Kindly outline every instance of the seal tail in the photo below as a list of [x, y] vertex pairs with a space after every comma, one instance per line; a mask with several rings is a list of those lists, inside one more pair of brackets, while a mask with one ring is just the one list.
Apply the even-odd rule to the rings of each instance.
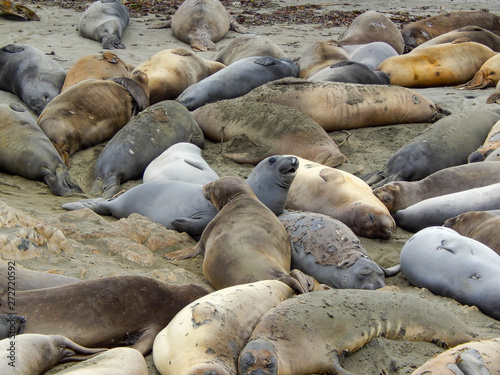
[[91, 199], [85, 199], [80, 201], [67, 203], [61, 206], [67, 210], [75, 210], [79, 209], [88, 208], [100, 215], [112, 215], [111, 211], [107, 204], [110, 200], [102, 198], [93, 198]]

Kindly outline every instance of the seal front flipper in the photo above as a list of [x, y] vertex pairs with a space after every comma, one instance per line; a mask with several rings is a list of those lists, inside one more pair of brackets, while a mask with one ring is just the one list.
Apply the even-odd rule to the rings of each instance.
[[43, 180], [49, 187], [54, 194], [61, 196], [69, 196], [73, 193], [83, 193], [82, 189], [75, 183], [72, 182], [68, 171], [65, 165], [61, 162], [62, 163], [57, 166], [55, 171], [50, 171], [44, 176]]
[[16, 53], [24, 51], [24, 47], [14, 44], [10, 44], [6, 46], [5, 46], [0, 50], [7, 53]]
[[198, 52], [215, 51], [217, 50], [217, 46], [214, 42], [207, 38], [198, 37], [196, 38], [191, 39], [190, 44], [193, 50], [194, 51]]
[[110, 198], [120, 191], [121, 177], [114, 175], [109, 175], [104, 177], [100, 176], [95, 179], [90, 192], [91, 195], [97, 195], [102, 194], [104, 198]]
[[199, 237], [202, 233], [206, 226], [210, 221], [216, 214], [215, 207], [212, 215], [202, 214], [193, 215], [192, 217], [188, 218], [180, 218], [176, 219], [171, 222], [173, 229], [179, 232], [184, 232], [188, 234], [193, 237]]
[[203, 253], [202, 248], [201, 246], [196, 245], [191, 247], [190, 247], [168, 253], [162, 256], [168, 260], [179, 260], [191, 258]]

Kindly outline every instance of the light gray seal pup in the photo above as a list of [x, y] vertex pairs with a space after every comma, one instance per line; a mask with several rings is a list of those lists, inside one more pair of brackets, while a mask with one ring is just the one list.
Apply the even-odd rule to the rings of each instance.
[[206, 104], [225, 99], [231, 99], [245, 95], [253, 89], [271, 81], [287, 77], [297, 77], [298, 71], [298, 65], [290, 59], [285, 57], [279, 59], [269, 56], [254, 56], [244, 58], [239, 60], [196, 83], [186, 88], [176, 100], [187, 108], [192, 111]]
[[18, 96], [26, 105], [38, 115], [42, 112], [46, 105], [56, 96], [60, 93], [66, 77], [66, 73], [57, 63], [44, 53], [37, 48], [23, 45], [10, 44], [0, 48], [0, 89], [11, 92]]
[[475, 240], [460, 235], [452, 229], [441, 227], [429, 227], [418, 232], [407, 241], [401, 250], [400, 261], [402, 271], [411, 284], [421, 288], [425, 288], [435, 294], [451, 298], [465, 305], [475, 305], [485, 314], [495, 319], [500, 319], [500, 256], [487, 246]]
[[308, 78], [311, 81], [322, 81], [341, 82], [363, 84], [369, 84], [390, 85], [390, 77], [385, 73], [380, 71], [376, 71], [367, 65], [356, 61], [345, 60], [334, 64], [329, 67], [323, 69]]
[[130, 20], [129, 9], [118, 0], [100, 0], [92, 3], [82, 15], [76, 28], [83, 37], [101, 42], [104, 49], [126, 49], [125, 45], [121, 41], [121, 37]]

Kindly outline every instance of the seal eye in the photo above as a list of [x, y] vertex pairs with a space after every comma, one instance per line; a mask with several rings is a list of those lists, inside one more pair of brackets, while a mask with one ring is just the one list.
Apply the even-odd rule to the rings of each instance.
[[274, 157], [270, 157], [269, 159], [269, 163], [272, 164], [274, 164], [276, 162], [276, 158]]

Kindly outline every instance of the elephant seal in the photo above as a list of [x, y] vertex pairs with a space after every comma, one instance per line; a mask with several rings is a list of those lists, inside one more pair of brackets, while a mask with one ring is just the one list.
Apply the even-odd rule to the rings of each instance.
[[148, 375], [148, 368], [144, 357], [140, 352], [135, 349], [127, 347], [117, 347], [99, 354], [91, 359], [72, 366], [65, 370], [58, 372], [59, 375]]
[[427, 47], [412, 51], [406, 54], [388, 58], [381, 63], [377, 69], [388, 74], [392, 85], [408, 87], [428, 87], [451, 86], [463, 84], [472, 79], [476, 73], [487, 60], [494, 56], [496, 52], [484, 45], [475, 42], [456, 40], [457, 41]]
[[371, 126], [378, 126], [402, 123], [406, 124], [410, 123], [433, 122], [449, 114], [423, 95], [413, 90], [403, 87], [388, 85], [363, 85], [339, 82], [314, 82], [297, 78], [285, 78], [262, 85], [244, 96], [232, 100], [249, 102], [254, 101], [280, 104], [289, 106], [300, 110], [308, 115], [327, 131], [346, 130]]
[[292, 269], [298, 269], [313, 277], [319, 282], [338, 289], [377, 289], [385, 286], [385, 271], [371, 259], [359, 240], [349, 227], [338, 220], [326, 215], [308, 212], [286, 211], [278, 217], [287, 230], [292, 242]]
[[285, 57], [287, 57], [283, 50], [273, 41], [265, 36], [252, 34], [242, 34], [233, 39], [226, 45], [218, 50], [213, 59], [222, 63], [227, 66], [243, 58], [254, 56], [262, 56], [260, 57], [269, 56], [278, 59]]
[[[219, 211], [215, 217], [210, 221], [204, 230], [196, 246], [165, 254], [168, 259], [185, 259], [204, 253], [203, 266], [203, 273], [212, 286], [217, 290], [231, 286], [271, 279], [290, 279], [291, 245], [289, 237], [284, 227], [274, 213], [259, 200], [249, 185], [242, 179], [238, 177], [224, 177], [203, 186], [203, 194]], [[297, 285], [293, 288], [302, 292], [310, 291], [309, 287], [314, 287], [314, 281], [307, 281], [305, 286], [293, 279]]]
[[341, 61], [350, 60], [349, 56], [347, 52], [337, 41], [330, 39], [331, 40], [316, 42], [308, 46], [296, 62], [299, 68], [298, 77], [306, 79], [323, 69], [331, 65]]
[[500, 80], [500, 54], [498, 53], [486, 61], [475, 74], [473, 78], [469, 81], [458, 87], [464, 89], [482, 89], [488, 87], [495, 87]]
[[201, 148], [204, 148], [204, 137], [202, 132], [190, 112], [176, 101], [166, 100], [149, 107], [132, 118], [112, 137], [101, 152], [95, 166], [94, 175], [94, 182], [91, 189], [91, 194], [95, 195], [103, 193], [104, 198], [109, 198], [120, 190], [120, 184], [129, 180], [141, 178], [148, 164], [168, 148], [178, 142], [190, 142]]
[[84, 56], [77, 60], [75, 64], [68, 70], [61, 92], [77, 83], [86, 79], [99, 79], [104, 80], [119, 76], [126, 77], [130, 77], [131, 73], [134, 69], [134, 66], [125, 62], [114, 53], [108, 51]]
[[[214, 292], [193, 302], [181, 310], [157, 336], [153, 346], [153, 357], [155, 366], [161, 375], [200, 374], [211, 374], [228, 375], [237, 373], [237, 360], [240, 351], [244, 346], [253, 329], [262, 315], [272, 308], [293, 295], [295, 291], [279, 280], [263, 280], [252, 283], [225, 288]], [[179, 342], [178, 337], [186, 338]], [[185, 324], [190, 321], [194, 324]]]
[[468, 211], [449, 219], [444, 222], [443, 226], [452, 229], [461, 235], [473, 239], [482, 243], [490, 248], [500, 255], [500, 236], [498, 230], [500, 222], [500, 215], [487, 211]]
[[488, 97], [486, 101], [486, 103], [491, 104], [496, 103], [500, 104], [500, 81], [499, 81], [496, 86], [495, 92]]
[[32, 180], [45, 182], [54, 194], [62, 196], [68, 196], [75, 192], [82, 193], [80, 187], [72, 181], [67, 168], [54, 146], [37, 124], [35, 120], [25, 107], [18, 103], [0, 104], [0, 116], [2, 120], [0, 124], [0, 171], [14, 175], [18, 175]]
[[411, 284], [421, 288], [426, 288], [435, 294], [454, 299], [463, 304], [476, 306], [485, 314], [497, 320], [500, 318], [500, 256], [487, 246], [475, 240], [462, 236], [453, 230], [445, 227], [430, 227], [419, 231], [406, 242], [401, 251], [400, 260], [402, 271]]
[[425, 300], [416, 296], [395, 292], [352, 289], [331, 289], [292, 297], [284, 301], [264, 314], [255, 327], [246, 345], [241, 352], [238, 361], [238, 374], [244, 375], [257, 374], [275, 375], [280, 374], [317, 374], [322, 373], [354, 375], [341, 367], [340, 362], [343, 356], [354, 352], [376, 337], [414, 341], [423, 341], [432, 342], [445, 347], [451, 347], [472, 340], [474, 336], [472, 329], [453, 315]]
[[500, 338], [494, 338], [470, 342], [459, 345], [440, 354], [431, 359], [414, 371], [411, 375], [420, 375], [441, 374], [445, 375], [466, 374], [492, 374], [500, 372]]
[[155, 54], [137, 66], [135, 70], [141, 71], [147, 74], [148, 78], [148, 85], [150, 96], [150, 104], [154, 104], [164, 100], [172, 100], [176, 98], [189, 86], [225, 67], [225, 65], [219, 62], [206, 60], [183, 48], [177, 48], [163, 50]]
[[122, 34], [128, 25], [130, 18], [128, 8], [118, 0], [99, 0], [92, 3], [84, 12], [81, 16], [78, 23], [77, 29], [82, 37], [101, 42], [104, 49], [126, 49], [125, 45], [121, 41]]
[[466, 190], [450, 194], [443, 195], [427, 199], [401, 210], [395, 212], [393, 216], [398, 226], [406, 230], [414, 233], [424, 228], [431, 226], [441, 225], [448, 219], [468, 211], [478, 211], [500, 209], [500, 182], [485, 186]]
[[500, 119], [493, 126], [489, 132], [482, 146], [468, 156], [468, 161], [470, 163], [484, 161], [488, 156], [490, 154], [498, 148], [500, 147]]
[[490, 31], [498, 35], [500, 34], [500, 20], [499, 16], [493, 13], [480, 11], [468, 12], [459, 11], [461, 12], [449, 12], [430, 17], [407, 24], [400, 32], [404, 40], [406, 48], [410, 50], [431, 39], [451, 31], [459, 29], [463, 27], [472, 26], [477, 26]]
[[0, 371], [3, 375], [36, 374], [42, 374], [49, 370], [58, 363], [73, 361], [81, 361], [92, 357], [107, 349], [92, 349], [81, 346], [69, 339], [60, 335], [28, 334], [17, 335], [13, 338], [7, 338], [0, 341], [0, 349], [3, 354], [0, 361]]
[[256, 164], [266, 157], [277, 154], [282, 155], [291, 153], [324, 164], [336, 166], [346, 161], [346, 157], [342, 154], [335, 143], [325, 130], [314, 121], [310, 117], [298, 110], [284, 105], [270, 103], [237, 101], [237, 99], [231, 99], [208, 104], [195, 110], [193, 116], [207, 138], [215, 142], [227, 142], [225, 149], [225, 156], [239, 163], [245, 163]]
[[191, 48], [195, 51], [215, 51], [218, 47], [214, 44], [221, 39], [231, 30], [240, 33], [246, 33], [246, 28], [240, 25], [218, 0], [185, 0], [179, 7], [171, 19], [161, 25], [157, 26], [158, 28], [167, 27], [171, 27], [173, 34], [180, 40], [191, 45]]
[[484, 161], [500, 161], [500, 147], [499, 147], [488, 155]]
[[0, 17], [12, 20], [16, 20], [25, 21], [25, 20], [32, 21], [40, 21], [39, 17], [34, 11], [27, 7], [23, 5], [19, 4], [15, 4], [9, 0], [2, 0], [0, 3]]
[[[439, 120], [407, 144], [403, 146], [390, 157], [386, 164], [384, 171], [366, 174], [361, 178], [375, 189], [391, 181], [415, 181], [420, 180], [442, 169], [466, 163], [468, 156], [482, 144], [491, 128], [500, 118], [499, 114], [494, 111], [479, 109], [471, 109], [455, 113]], [[475, 122], [475, 126], [470, 126], [471, 122]]]
[[400, 31], [396, 25], [386, 16], [374, 10], [370, 10], [363, 13], [356, 17], [349, 26], [339, 38], [338, 43], [343, 46], [350, 45], [366, 44], [372, 42], [385, 42], [394, 48], [398, 54], [402, 54], [404, 51], [404, 41]]
[[330, 216], [340, 221], [349, 227], [356, 234], [363, 237], [389, 239], [395, 227], [395, 223], [386, 207], [373, 195], [370, 187], [359, 178], [347, 172], [332, 168], [300, 158], [299, 159], [299, 167], [294, 180], [290, 188], [285, 208], [296, 210], [315, 212]]
[[180, 142], [174, 144], [153, 160], [146, 168], [142, 178], [144, 183], [153, 181], [164, 180], [172, 180], [196, 183], [203, 185], [219, 178], [218, 174], [213, 170], [203, 158], [201, 154], [201, 148], [194, 144], [186, 142]]
[[350, 58], [350, 60], [366, 64], [374, 70], [385, 60], [390, 57], [398, 55], [397, 51], [390, 45], [385, 42], [370, 42], [370, 43], [355, 45], [346, 45], [342, 47], [347, 51]]
[[392, 212], [404, 209], [423, 200], [442, 195], [454, 193], [461, 191], [484, 186], [496, 183], [500, 183], [500, 176], [497, 172], [499, 167], [488, 163], [474, 163], [472, 164], [465, 164], [444, 168], [435, 172], [420, 180], [414, 181], [398, 181], [390, 182], [373, 190], [373, 194]]
[[192, 111], [206, 104], [225, 99], [231, 99], [245, 95], [253, 89], [266, 83], [275, 80], [287, 77], [296, 77], [298, 72], [298, 67], [291, 59], [287, 58], [278, 59], [268, 56], [261, 57], [257, 56], [243, 58], [188, 87], [175, 99], [189, 110]]
[[370, 84], [389, 85], [391, 80], [389, 76], [385, 73], [380, 71], [375, 71], [367, 65], [356, 61], [341, 61], [321, 70], [308, 78], [310, 81], [326, 81], [341, 82], [363, 84]]
[[8, 91], [16, 95], [34, 112], [39, 115], [48, 103], [56, 96], [60, 93], [67, 73], [53, 60], [38, 49], [34, 47], [13, 44], [9, 44], [0, 49], [0, 89]]
[[119, 77], [108, 80], [89, 79], [82, 81], [66, 90], [51, 101], [40, 115], [37, 122], [40, 127], [52, 142], [63, 159], [64, 163], [69, 167], [70, 161], [70, 156], [77, 151], [96, 145], [112, 138], [118, 130], [128, 123], [132, 116], [146, 108], [149, 104], [147, 89], [147, 77], [144, 73], [136, 72], [131, 78]]
[[[60, 334], [81, 345], [91, 347], [113, 347], [130, 345], [145, 355], [150, 352], [157, 333], [165, 327], [175, 314], [188, 304], [210, 292], [207, 288], [194, 284], [168, 284], [155, 279], [143, 276], [116, 276], [105, 278], [87, 280], [72, 284], [30, 291], [21, 291], [16, 293], [15, 313], [26, 317], [25, 333]], [[0, 301], [2, 306], [7, 306], [7, 294]]]

